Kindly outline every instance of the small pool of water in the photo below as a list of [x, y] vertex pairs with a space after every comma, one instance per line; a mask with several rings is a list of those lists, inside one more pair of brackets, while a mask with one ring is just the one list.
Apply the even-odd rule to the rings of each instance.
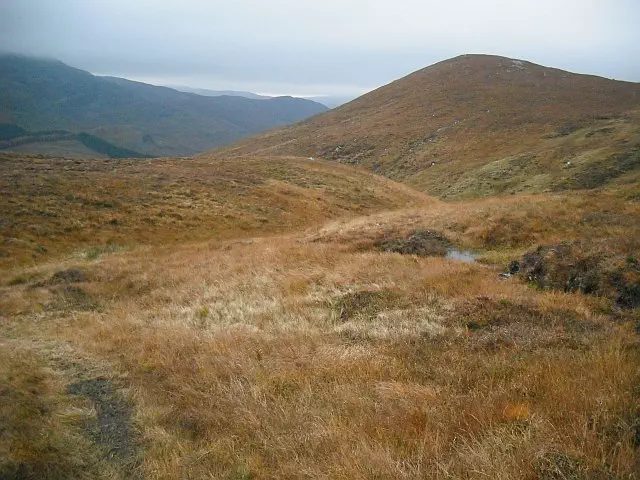
[[453, 260], [458, 261], [469, 263], [475, 263], [478, 255], [470, 251], [460, 251], [453, 248], [448, 250], [447, 249], [446, 258]]

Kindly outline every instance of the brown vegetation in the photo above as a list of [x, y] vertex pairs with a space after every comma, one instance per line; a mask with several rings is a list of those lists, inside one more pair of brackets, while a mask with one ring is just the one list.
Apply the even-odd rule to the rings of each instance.
[[359, 98], [341, 107], [298, 124], [267, 132], [219, 151], [224, 156], [265, 155], [292, 155], [313, 156], [364, 167], [442, 198], [471, 198], [505, 194], [542, 192], [548, 190], [594, 188], [640, 167], [640, 84], [615, 81], [587, 75], [580, 75], [507, 58], [483, 55], [464, 55], [425, 68]]
[[328, 219], [432, 202], [429, 198], [404, 186], [363, 171], [336, 167], [325, 162], [290, 158], [228, 160], [216, 158], [141, 160], [62, 158], [6, 154], [0, 154], [0, 209], [3, 213], [0, 223], [0, 266], [13, 266], [73, 254], [90, 258], [140, 245], [164, 245], [188, 243], [209, 239], [223, 239], [272, 234], [319, 223]]
[[[639, 259], [639, 182], [628, 172], [607, 188], [449, 203], [430, 199], [405, 187], [358, 170], [298, 159], [228, 161], [216, 159], [107, 162], [3, 157], [3, 208], [12, 224], [0, 287], [0, 473], [6, 477], [49, 478], [297, 478], [637, 478], [640, 465], [638, 308], [622, 309], [608, 289], [583, 294], [581, 289], [536, 288], [520, 278], [498, 279], [505, 266], [544, 245], [572, 244], [572, 262], [597, 254], [606, 279], [621, 259]], [[477, 263], [461, 263], [415, 250], [433, 237], [480, 254]], [[31, 258], [30, 242], [41, 244], [50, 251], [40, 262]], [[65, 231], [78, 217], [85, 227]], [[621, 274], [633, 285], [631, 269]], [[52, 232], [47, 237], [29, 224]], [[66, 255], [81, 248], [85, 255]]]

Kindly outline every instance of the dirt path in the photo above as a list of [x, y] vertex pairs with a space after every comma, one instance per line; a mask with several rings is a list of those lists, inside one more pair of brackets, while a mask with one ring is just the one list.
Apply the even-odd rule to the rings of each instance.
[[[131, 422], [133, 406], [119, 394], [116, 387], [111, 380], [99, 377], [76, 382], [68, 385], [69, 394], [85, 397], [92, 402], [96, 411], [96, 418], [87, 422], [85, 427], [93, 442], [102, 448], [106, 453], [108, 461], [117, 463], [127, 474], [128, 479], [137, 471], [138, 449], [136, 442], [136, 435]], [[140, 474], [135, 474], [136, 478], [140, 478]]]
[[[69, 427], [85, 438], [93, 451], [89, 452], [79, 452], [87, 458], [96, 458], [110, 473], [105, 475], [110, 478], [131, 479], [141, 479], [141, 452], [138, 435], [132, 421], [135, 407], [123, 393], [124, 382], [115, 376], [109, 366], [88, 358], [75, 350], [67, 343], [48, 339], [28, 338], [5, 338], [0, 330], [0, 346], [6, 352], [20, 352], [20, 357], [34, 357], [42, 361], [46, 367], [46, 376], [67, 386], [61, 393], [63, 404], [77, 404], [77, 397], [82, 398], [90, 415], [85, 415]], [[16, 478], [22, 478], [21, 470], [29, 472], [32, 466], [19, 464], [13, 475]], [[34, 477], [27, 474], [26, 478]], [[55, 434], [60, 432], [45, 432]]]

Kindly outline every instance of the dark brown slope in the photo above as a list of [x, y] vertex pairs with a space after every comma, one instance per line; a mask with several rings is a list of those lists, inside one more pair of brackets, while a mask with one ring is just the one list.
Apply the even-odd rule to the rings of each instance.
[[519, 60], [483, 55], [464, 55], [428, 67], [361, 97], [348, 104], [299, 124], [265, 133], [220, 151], [226, 155], [258, 154], [263, 155], [289, 154], [319, 157], [365, 166], [375, 171], [444, 197], [474, 196], [501, 193], [598, 186], [638, 168], [640, 84], [571, 73]]

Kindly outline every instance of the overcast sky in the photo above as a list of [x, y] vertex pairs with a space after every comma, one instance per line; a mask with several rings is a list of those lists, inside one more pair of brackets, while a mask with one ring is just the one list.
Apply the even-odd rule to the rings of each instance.
[[0, 50], [53, 57], [93, 73], [121, 76], [159, 84], [187, 85], [202, 88], [247, 90], [262, 93], [309, 95], [358, 95], [435, 62], [464, 53], [489, 53], [518, 58], [572, 71], [640, 82], [640, 0], [455, 0], [224, 0], [0, 0]]

